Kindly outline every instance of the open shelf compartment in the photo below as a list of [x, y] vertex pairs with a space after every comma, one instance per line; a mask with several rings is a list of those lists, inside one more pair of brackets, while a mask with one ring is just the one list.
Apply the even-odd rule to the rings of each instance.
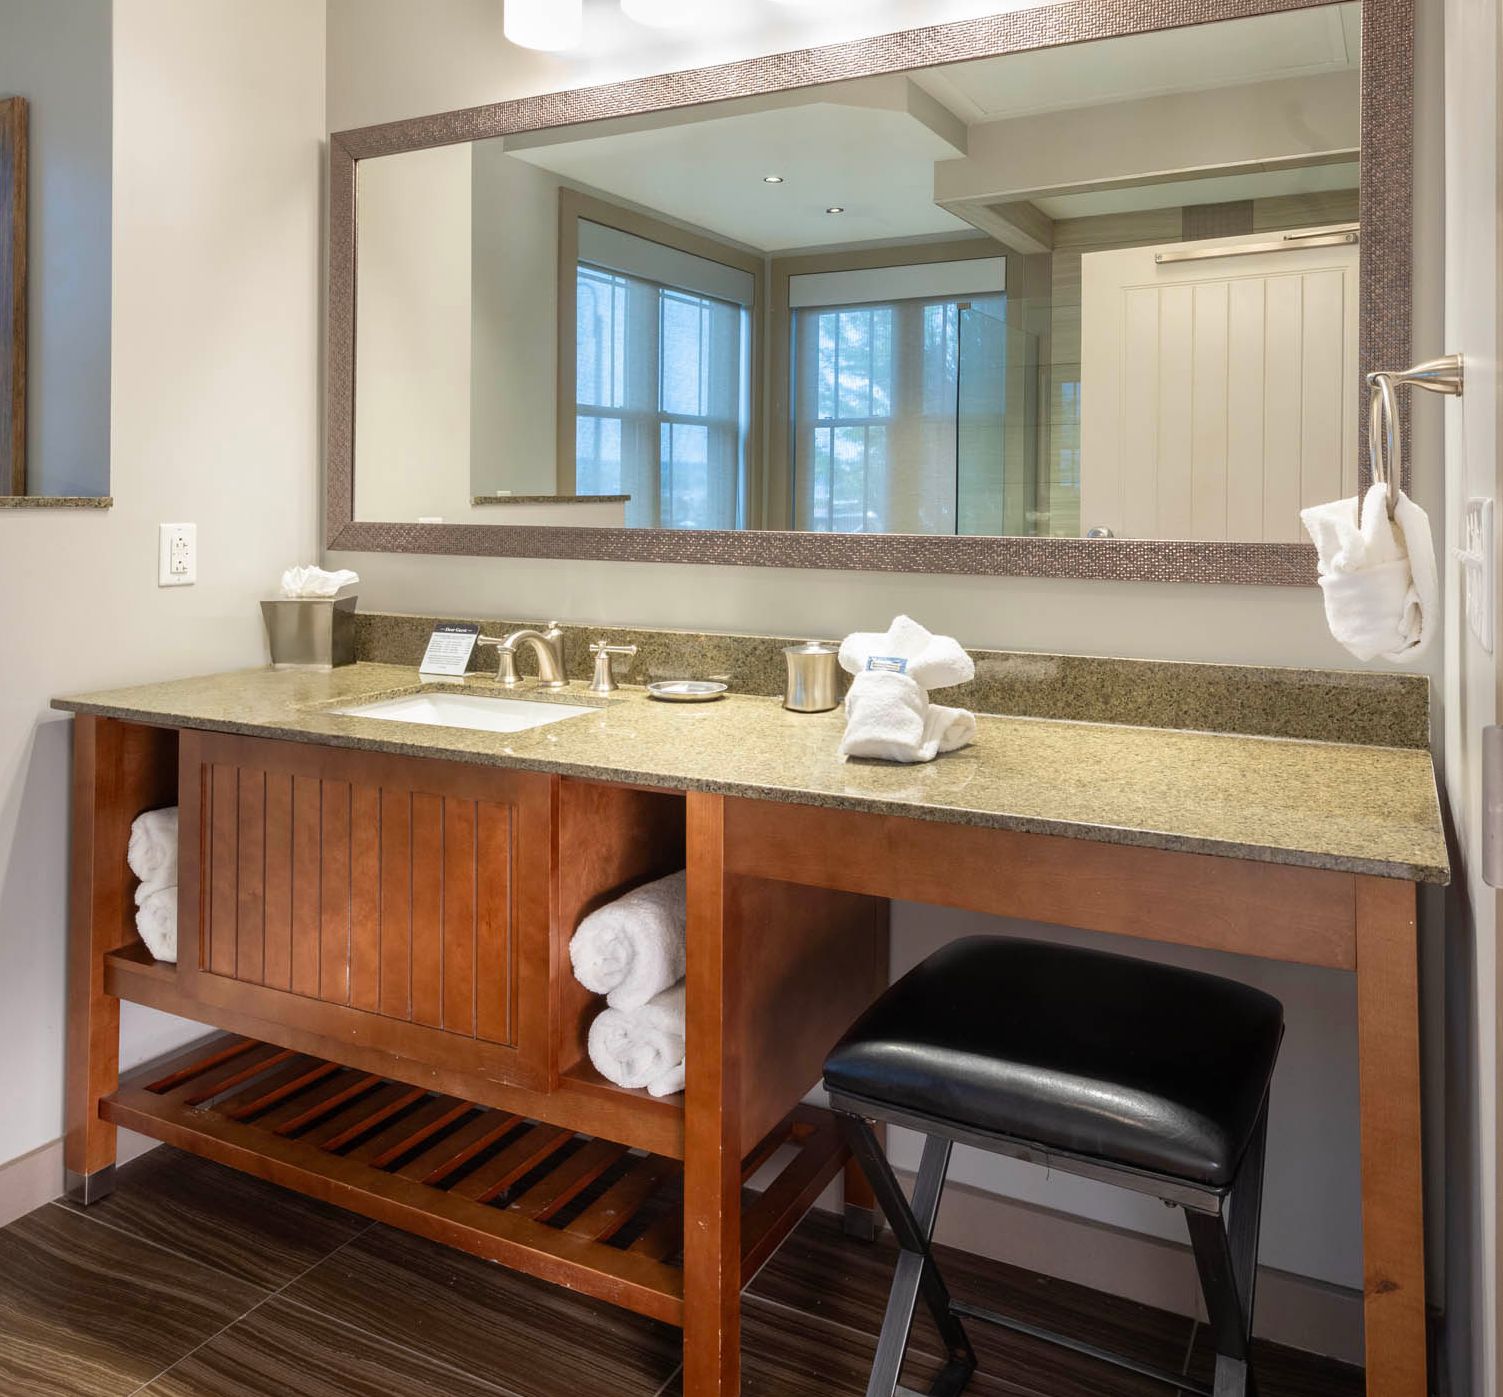
[[[683, 1324], [681, 1162], [248, 1038], [222, 1034], [135, 1075], [99, 1105], [103, 1119], [306, 1194], [669, 1323]], [[845, 1155], [832, 1115], [820, 1109], [801, 1105], [746, 1156], [743, 1181], [775, 1162], [782, 1166], [761, 1192], [746, 1191], [742, 1223], [743, 1282], [761, 1266], [839, 1170]]]

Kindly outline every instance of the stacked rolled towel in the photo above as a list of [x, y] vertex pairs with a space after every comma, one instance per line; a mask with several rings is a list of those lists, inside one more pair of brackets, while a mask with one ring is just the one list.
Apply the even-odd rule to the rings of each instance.
[[907, 616], [898, 616], [885, 633], [855, 633], [847, 637], [840, 648], [840, 665], [854, 676], [845, 700], [847, 723], [840, 749], [842, 755], [907, 763], [931, 762], [938, 754], [961, 748], [973, 740], [976, 729], [975, 717], [967, 710], [930, 703], [929, 691], [969, 681], [974, 675], [974, 662], [952, 637], [935, 636]]
[[176, 962], [177, 956], [178, 810], [174, 807], [144, 812], [133, 821], [127, 852], [127, 863], [139, 881], [135, 893], [137, 930], [153, 956], [158, 960]]
[[594, 1066], [608, 1080], [622, 1087], [644, 1088], [658, 1097], [681, 1091], [684, 1085], [684, 976], [686, 968], [686, 873], [680, 871], [630, 891], [585, 917], [571, 940], [570, 955], [575, 977], [586, 989], [605, 996], [608, 1007], [591, 1023], [587, 1051]]
[[654, 1096], [667, 1096], [685, 1088], [685, 984], [682, 980], [634, 1009], [607, 1008], [592, 1022], [588, 1036], [588, 1055], [598, 1071], [617, 1086], [636, 1089], [645, 1088]]

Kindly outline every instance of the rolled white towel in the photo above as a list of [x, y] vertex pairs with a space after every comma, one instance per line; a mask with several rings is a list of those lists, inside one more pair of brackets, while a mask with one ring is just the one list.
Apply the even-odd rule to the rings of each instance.
[[603, 1077], [619, 1086], [632, 1089], [645, 1088], [657, 1095], [665, 1095], [681, 1088], [671, 1085], [685, 1061], [685, 986], [682, 980], [647, 1003], [628, 1010], [606, 1008], [591, 1024], [587, 1043], [590, 1060]]
[[932, 704], [923, 689], [906, 674], [866, 670], [855, 677], [845, 700], [847, 723], [840, 747], [841, 755], [914, 764], [931, 761], [940, 753], [962, 747], [974, 739], [976, 728], [975, 718], [968, 710]]
[[1425, 511], [1401, 492], [1391, 521], [1387, 514], [1386, 486], [1375, 483], [1360, 504], [1356, 496], [1303, 510], [1300, 517], [1317, 548], [1319, 577], [1328, 625], [1334, 638], [1360, 661], [1383, 660], [1407, 664], [1422, 656], [1440, 622], [1437, 567], [1429, 521]]
[[140, 899], [135, 919], [138, 932], [154, 958], [160, 961], [177, 962], [177, 927], [178, 889], [174, 886], [152, 890], [144, 899]]
[[150, 890], [176, 886], [178, 879], [178, 808], [171, 807], [144, 812], [133, 821], [127, 847], [127, 863], [133, 873]]
[[686, 972], [686, 873], [682, 870], [632, 890], [586, 916], [570, 941], [570, 957], [576, 979], [591, 992], [606, 995], [610, 1006], [621, 1011], [644, 1005], [683, 978]]
[[650, 1095], [661, 1098], [684, 1091], [686, 1086], [686, 1077], [685, 1062], [680, 1062], [675, 1068], [671, 1068], [661, 1076], [648, 1083], [647, 1089]]
[[969, 681], [974, 677], [974, 661], [953, 637], [934, 635], [921, 625], [905, 615], [899, 615], [885, 633], [854, 633], [846, 637], [840, 647], [839, 662], [847, 672], [856, 675], [875, 669], [892, 669], [905, 674], [927, 691]]

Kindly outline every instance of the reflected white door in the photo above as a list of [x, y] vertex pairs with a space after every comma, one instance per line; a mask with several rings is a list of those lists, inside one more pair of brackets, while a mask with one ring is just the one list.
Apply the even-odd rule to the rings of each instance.
[[1345, 244], [1159, 264], [1156, 253], [1275, 242], [1284, 234], [1262, 232], [1242, 237], [1091, 253], [1082, 257], [1081, 396], [1081, 518], [1083, 530], [1102, 527], [1121, 537], [1288, 542], [1303, 541], [1299, 509], [1355, 492], [1357, 416], [1358, 247]]

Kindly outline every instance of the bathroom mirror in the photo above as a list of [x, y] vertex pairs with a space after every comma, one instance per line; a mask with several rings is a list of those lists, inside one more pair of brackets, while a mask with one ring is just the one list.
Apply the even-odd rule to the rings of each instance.
[[[331, 334], [331, 547], [1301, 583], [1314, 576], [1298, 510], [1358, 489], [1365, 355], [1407, 359], [1407, 42], [1390, 3], [1062, 4], [878, 40], [347, 133], [335, 138]], [[1406, 74], [1377, 88], [1403, 131], [1378, 123], [1373, 83], [1378, 53]], [[1206, 22], [1149, 26], [1153, 10]]]

